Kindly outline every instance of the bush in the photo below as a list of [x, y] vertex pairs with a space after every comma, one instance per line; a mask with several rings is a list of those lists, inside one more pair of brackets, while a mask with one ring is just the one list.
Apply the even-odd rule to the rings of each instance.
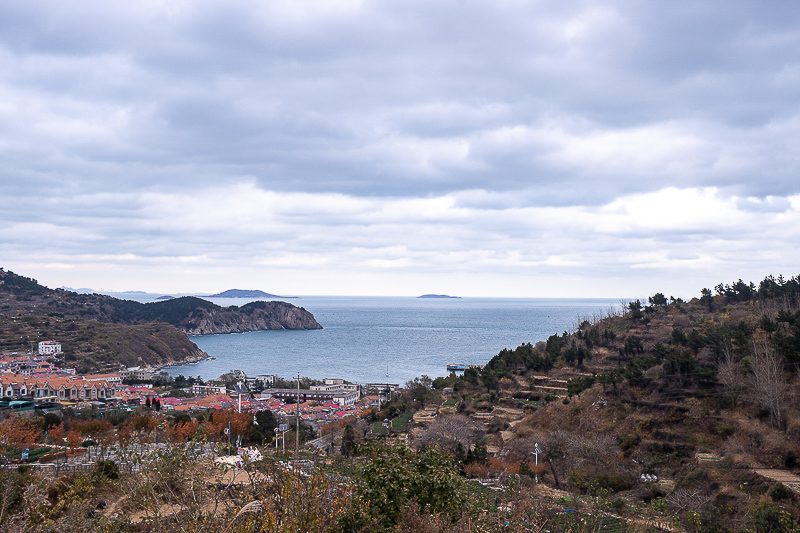
[[791, 499], [792, 495], [792, 491], [787, 487], [781, 483], [777, 483], [771, 490], [770, 493], [770, 497], [775, 501], [781, 501]]
[[119, 478], [119, 468], [113, 460], [101, 460], [96, 463], [94, 473], [94, 477], [98, 479], [109, 479], [114, 480]]
[[715, 428], [715, 432], [718, 436], [723, 437], [729, 437], [735, 432], [733, 427], [729, 424], [725, 422], [719, 422]]
[[620, 435], [618, 438], [619, 447], [623, 454], [627, 455], [634, 449], [638, 446], [641, 440], [640, 435]]
[[800, 460], [794, 452], [790, 451], [784, 455], [783, 462], [786, 469], [792, 469], [800, 467]]
[[620, 492], [632, 488], [633, 484], [633, 480], [628, 476], [622, 473], [613, 471], [592, 473], [589, 469], [578, 469], [570, 472], [568, 476], [568, 482], [577, 489], [586, 493], [592, 493], [599, 489], [604, 489], [612, 493]]

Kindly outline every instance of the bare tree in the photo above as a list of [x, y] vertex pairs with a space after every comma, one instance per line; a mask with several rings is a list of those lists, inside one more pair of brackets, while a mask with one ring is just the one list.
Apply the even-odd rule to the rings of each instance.
[[766, 334], [761, 333], [754, 336], [752, 347], [752, 367], [751, 384], [753, 401], [762, 408], [769, 411], [771, 424], [776, 427], [781, 425], [787, 387], [781, 357], [775, 353], [770, 344]]
[[735, 406], [745, 386], [745, 377], [740, 362], [735, 355], [733, 348], [729, 341], [722, 346], [722, 354], [717, 366], [717, 372], [719, 381], [723, 384], [726, 392]]
[[416, 442], [422, 445], [436, 443], [441, 446], [453, 449], [460, 443], [467, 450], [484, 435], [485, 431], [483, 427], [479, 424], [462, 415], [453, 415], [451, 416], [439, 416], [431, 423], [425, 432]]
[[510, 448], [508, 457], [513, 460], [522, 460], [527, 459], [537, 443], [541, 452], [538, 459], [540, 465], [546, 465], [550, 470], [557, 489], [561, 484], [559, 473], [563, 475], [572, 459], [572, 451], [581, 445], [576, 444], [574, 434], [559, 428], [549, 431], [532, 435], [528, 438], [515, 440]]
[[688, 509], [696, 509], [709, 502], [713, 498], [697, 489], [680, 489], [667, 496], [667, 501], [670, 507], [677, 512], [682, 512]]

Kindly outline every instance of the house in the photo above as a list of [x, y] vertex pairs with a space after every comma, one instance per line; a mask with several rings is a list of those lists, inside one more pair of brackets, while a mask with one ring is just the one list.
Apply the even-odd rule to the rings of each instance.
[[148, 381], [152, 380], [153, 375], [151, 371], [137, 367], [132, 367], [125, 370], [118, 371], [122, 380], [129, 379], [139, 381]]
[[326, 378], [323, 385], [314, 385], [310, 387], [311, 390], [326, 391], [360, 391], [360, 385], [346, 382], [342, 379], [336, 379]]
[[272, 375], [258, 375], [254, 377], [247, 380], [247, 385], [250, 390], [262, 390], [269, 387], [273, 386], [278, 376]]
[[227, 390], [225, 386], [223, 385], [214, 386], [210, 385], [203, 385], [195, 384], [191, 386], [190, 392], [196, 396], [217, 395], [226, 394]]
[[3, 397], [8, 397], [17, 399], [28, 395], [27, 384], [23, 381], [24, 382], [16, 381], [7, 381], [2, 383], [2, 387]]
[[53, 341], [41, 341], [38, 345], [38, 353], [41, 355], [57, 355], [63, 352], [62, 351], [61, 344], [57, 342]]

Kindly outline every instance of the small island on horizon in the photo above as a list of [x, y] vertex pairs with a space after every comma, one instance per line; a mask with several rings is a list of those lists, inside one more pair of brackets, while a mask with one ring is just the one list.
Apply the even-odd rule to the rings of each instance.
[[225, 291], [207, 296], [207, 297], [226, 298], [298, 298], [293, 296], [291, 297], [277, 295], [258, 290], [250, 290], [230, 289]]
[[459, 296], [455, 296], [439, 294], [425, 294], [417, 297], [420, 298], [424, 298], [445, 299], [461, 299], [461, 297]]

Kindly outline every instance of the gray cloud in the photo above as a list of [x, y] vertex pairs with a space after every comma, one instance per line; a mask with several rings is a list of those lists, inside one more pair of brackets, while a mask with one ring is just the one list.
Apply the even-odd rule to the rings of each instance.
[[[185, 257], [179, 261], [218, 261], [248, 245], [264, 250], [264, 264], [301, 261], [332, 264], [433, 271], [480, 256], [479, 267], [538, 271], [590, 264], [613, 275], [630, 268], [745, 268], [726, 251], [755, 245], [749, 233], [776, 229], [781, 216], [793, 217], [800, 186], [800, 113], [799, 6], [742, 1], [671, 5], [635, 2], [371, 2], [288, 2], [94, 4], [80, 1], [0, 4], [0, 195], [11, 200], [0, 216], [0, 251], [14, 258], [48, 247], [62, 250], [59, 264], [68, 264], [70, 254], [160, 258]], [[656, 226], [613, 213], [620, 202], [648, 201], [648, 196], [681, 202], [697, 198], [749, 220], [745, 226], [689, 217], [687, 224]], [[192, 201], [204, 215], [166, 220], [151, 206]], [[238, 218], [217, 211], [236, 210], [261, 192], [266, 205]], [[555, 227], [543, 214], [549, 210], [566, 229]], [[274, 197], [290, 203], [296, 211], [286, 214]], [[651, 250], [649, 257], [635, 254], [637, 246]], [[425, 238], [407, 240], [416, 231]]]

